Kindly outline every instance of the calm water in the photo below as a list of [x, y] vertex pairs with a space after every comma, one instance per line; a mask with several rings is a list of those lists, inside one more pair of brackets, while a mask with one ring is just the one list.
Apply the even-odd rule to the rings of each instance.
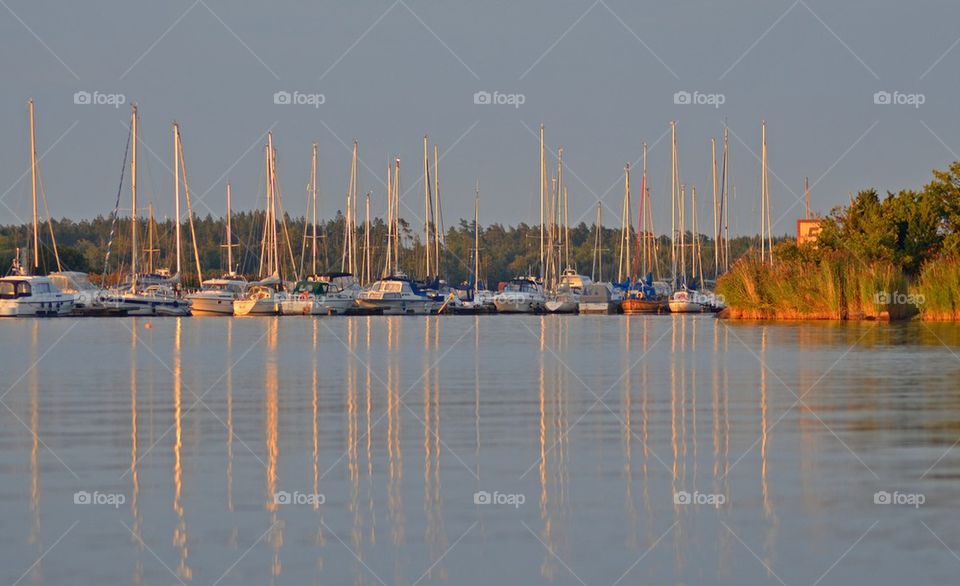
[[728, 324], [706, 317], [483, 317], [431, 318], [147, 319], [11, 321], [0, 322], [0, 420], [0, 580], [7, 584], [541, 584], [954, 584], [960, 571], [960, 447], [950, 449], [960, 438], [960, 326], [948, 324]]

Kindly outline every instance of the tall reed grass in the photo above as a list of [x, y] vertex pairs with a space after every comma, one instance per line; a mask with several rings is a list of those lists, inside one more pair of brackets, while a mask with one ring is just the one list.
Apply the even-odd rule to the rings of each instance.
[[929, 261], [923, 265], [919, 279], [918, 288], [921, 317], [926, 320], [939, 321], [960, 320], [960, 257], [952, 256], [938, 258]]
[[787, 259], [777, 259], [772, 265], [763, 263], [756, 255], [743, 256], [717, 283], [717, 292], [722, 295], [729, 310], [728, 317], [747, 319], [903, 319], [917, 312], [908, 302], [908, 282], [903, 273], [890, 263], [882, 262], [864, 263], [848, 254], [838, 253], [825, 253], [815, 260], [799, 257]]

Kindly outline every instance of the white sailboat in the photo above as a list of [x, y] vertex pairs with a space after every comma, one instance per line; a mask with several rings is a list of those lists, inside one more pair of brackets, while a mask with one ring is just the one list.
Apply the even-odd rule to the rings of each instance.
[[222, 245], [227, 251], [227, 266], [228, 272], [219, 278], [208, 279], [201, 282], [201, 290], [187, 296], [190, 303], [193, 315], [224, 316], [234, 315], [233, 302], [244, 295], [249, 284], [244, 278], [234, 272], [232, 248], [237, 245], [232, 244], [231, 201], [231, 186], [228, 182], [227, 187], [226, 243]]
[[[179, 296], [178, 291], [180, 275], [179, 270], [180, 259], [179, 228], [179, 196], [176, 201], [177, 216], [175, 223], [177, 230], [177, 273], [171, 277], [163, 273], [142, 275], [138, 273], [137, 208], [137, 198], [138, 110], [134, 103], [131, 114], [131, 199], [132, 203], [131, 220], [131, 269], [128, 282], [121, 285], [116, 292], [124, 305], [128, 307], [128, 315], [177, 316], [185, 316], [190, 314], [190, 304]], [[179, 172], [176, 183], [177, 194], [179, 187]], [[175, 152], [175, 159], [179, 165], [179, 154]]]
[[[676, 139], [676, 123], [671, 121], [672, 147], [672, 188], [673, 210], [672, 249], [671, 253], [673, 268], [675, 290], [671, 295], [669, 301], [669, 308], [672, 313], [701, 313], [703, 308], [695, 298], [695, 293], [688, 288], [686, 271], [685, 218], [685, 186], [679, 181], [678, 158]], [[679, 275], [677, 271], [677, 257], [679, 253]]]
[[[281, 210], [279, 215], [280, 206], [276, 178], [276, 158], [272, 140], [272, 133], [268, 133], [268, 144], [266, 148], [267, 188], [267, 202], [265, 213], [264, 233], [261, 244], [260, 280], [251, 284], [243, 298], [234, 301], [234, 315], [240, 316], [255, 315], [279, 315], [281, 301], [286, 298], [284, 282], [281, 277], [281, 264], [277, 225], [279, 221], [286, 236], [286, 228]], [[292, 259], [292, 249], [290, 249], [291, 265], [295, 266]]]

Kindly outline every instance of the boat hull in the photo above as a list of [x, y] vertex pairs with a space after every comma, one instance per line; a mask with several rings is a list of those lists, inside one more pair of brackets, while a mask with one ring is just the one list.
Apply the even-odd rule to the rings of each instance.
[[0, 301], [0, 317], [57, 317], [70, 315], [74, 307], [73, 299], [69, 298], [56, 299], [29, 301], [21, 299]]
[[612, 302], [581, 302], [579, 305], [579, 312], [582, 314], [598, 314], [605, 315], [616, 314], [618, 308], [617, 303], [610, 301]]
[[577, 313], [579, 310], [579, 301], [572, 299], [554, 299], [546, 302], [545, 306], [547, 311], [551, 313], [557, 313], [568, 314]]
[[382, 311], [382, 315], [432, 315], [437, 314], [443, 302], [428, 300], [381, 300], [365, 299], [359, 298], [356, 303], [362, 308]]
[[278, 300], [274, 298], [260, 298], [258, 299], [239, 299], [234, 301], [233, 306], [235, 316], [251, 316], [278, 315], [280, 312], [280, 304]]
[[495, 298], [494, 303], [498, 313], [524, 313], [528, 314], [545, 312], [545, 301], [534, 298], [517, 298], [513, 296], [506, 298], [501, 297]]
[[204, 316], [229, 316], [234, 314], [234, 303], [235, 299], [231, 297], [208, 297], [199, 296], [189, 298], [193, 315]]
[[660, 313], [669, 308], [663, 301], [642, 299], [629, 298], [622, 301], [622, 309], [624, 314], [639, 314]]
[[691, 301], [683, 301], [671, 300], [669, 303], [669, 308], [672, 313], [703, 313], [703, 306], [699, 303]]
[[279, 311], [283, 315], [344, 315], [354, 304], [353, 299], [344, 298], [340, 299], [336, 298], [325, 298], [323, 299], [288, 299], [281, 302]]

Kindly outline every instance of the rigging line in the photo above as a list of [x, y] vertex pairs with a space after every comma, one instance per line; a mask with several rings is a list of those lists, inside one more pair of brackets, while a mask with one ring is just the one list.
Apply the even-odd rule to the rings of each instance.
[[119, 213], [119, 209], [123, 186], [123, 179], [126, 173], [126, 166], [129, 153], [132, 134], [132, 126], [128, 133], [121, 170], [119, 185], [114, 209], [112, 213], [113, 217], [111, 224], [104, 263], [104, 268], [101, 281], [101, 287], [105, 287], [112, 246], [115, 236]]

